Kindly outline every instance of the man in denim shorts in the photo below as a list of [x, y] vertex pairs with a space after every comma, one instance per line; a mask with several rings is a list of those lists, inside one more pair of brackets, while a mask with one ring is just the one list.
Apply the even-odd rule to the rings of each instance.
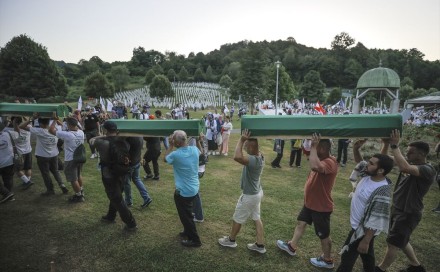
[[401, 249], [407, 257], [410, 263], [407, 269], [400, 271], [427, 271], [421, 265], [416, 256], [414, 250], [409, 241], [411, 235], [421, 220], [423, 207], [423, 199], [435, 179], [436, 172], [433, 166], [427, 163], [426, 159], [429, 153], [429, 146], [426, 142], [418, 141], [410, 143], [407, 150], [405, 159], [400, 150], [398, 145], [400, 140], [400, 131], [394, 130], [391, 134], [389, 142], [395, 163], [401, 172], [396, 183], [393, 195], [389, 233], [387, 239], [387, 250], [384, 258], [380, 265], [376, 267], [375, 271], [384, 271], [390, 267], [397, 255], [398, 250]]
[[323, 254], [318, 257], [310, 259], [311, 264], [317, 267], [330, 269], [334, 268], [334, 263], [331, 254], [330, 223], [330, 216], [333, 210], [334, 205], [331, 193], [337, 174], [338, 168], [336, 159], [330, 155], [331, 145], [330, 140], [326, 139], [321, 140], [319, 135], [313, 134], [311, 142], [311, 148], [309, 160], [311, 171], [306, 182], [304, 192], [304, 205], [297, 218], [298, 222], [294, 232], [292, 240], [288, 241], [277, 240], [277, 245], [280, 249], [285, 251], [292, 256], [296, 255], [297, 245], [307, 226], [313, 223], [316, 235], [320, 238]]
[[[234, 160], [243, 165], [243, 169], [241, 179], [241, 185], [242, 193], [237, 203], [233, 217], [233, 222], [231, 231], [229, 236], [224, 236], [218, 240], [220, 245], [233, 248], [237, 247], [236, 238], [242, 226], [250, 216], [254, 220], [256, 227], [256, 242], [254, 243], [247, 244], [248, 249], [261, 253], [265, 253], [266, 251], [264, 244], [264, 233], [263, 224], [260, 217], [260, 206], [263, 195], [263, 191], [261, 185], [261, 176], [264, 164], [264, 158], [259, 149], [258, 141], [254, 138], [250, 138], [250, 132], [245, 129], [235, 149]], [[248, 156], [244, 156], [242, 151], [243, 147], [248, 154]]]

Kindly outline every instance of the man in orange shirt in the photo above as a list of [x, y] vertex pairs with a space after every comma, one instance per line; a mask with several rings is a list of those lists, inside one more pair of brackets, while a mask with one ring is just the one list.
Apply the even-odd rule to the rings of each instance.
[[334, 268], [334, 263], [331, 257], [330, 219], [334, 205], [331, 193], [337, 175], [338, 167], [336, 159], [330, 155], [331, 143], [329, 139], [320, 139], [320, 135], [313, 134], [312, 139], [312, 143], [309, 160], [311, 171], [307, 179], [304, 190], [304, 205], [297, 218], [298, 222], [294, 232], [292, 240], [288, 241], [277, 240], [277, 245], [280, 249], [285, 251], [292, 256], [296, 255], [297, 245], [307, 226], [313, 223], [316, 234], [321, 241], [321, 246], [323, 253], [320, 257], [310, 259], [311, 264], [317, 267], [330, 269]]

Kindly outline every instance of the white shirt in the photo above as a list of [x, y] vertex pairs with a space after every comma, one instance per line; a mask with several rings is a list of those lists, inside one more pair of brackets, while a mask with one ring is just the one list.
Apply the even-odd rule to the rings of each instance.
[[385, 178], [381, 181], [373, 181], [370, 176], [366, 176], [360, 180], [353, 195], [351, 203], [351, 208], [350, 221], [352, 229], [357, 229], [361, 221], [364, 216], [367, 202], [374, 190], [378, 189], [377, 188], [388, 184]]
[[72, 161], [73, 159], [73, 154], [75, 150], [79, 145], [84, 143], [84, 135], [83, 131], [78, 129], [77, 131], [57, 131], [56, 134], [57, 137], [64, 140], [64, 159], [67, 163], [67, 161]]
[[13, 131], [14, 135], [13, 138], [15, 142], [16, 147], [19, 154], [27, 154], [31, 152], [32, 151], [31, 142], [31, 134], [30, 132], [26, 130], [20, 129], [20, 133], [18, 133], [15, 131]]
[[0, 132], [0, 168], [3, 168], [9, 166], [13, 164], [13, 148], [10, 137], [8, 132], [7, 132], [5, 128], [4, 130]]
[[148, 120], [149, 119], [149, 115], [147, 113], [143, 114], [145, 113], [141, 113], [139, 117], [140, 120]]
[[49, 133], [48, 129], [31, 127], [30, 132], [36, 136], [37, 140], [35, 150], [35, 155], [37, 156], [49, 158], [52, 157], [57, 156], [59, 153], [57, 146], [57, 144], [58, 138], [50, 133]]
[[222, 132], [225, 134], [226, 134], [230, 135], [232, 128], [233, 127], [231, 122], [227, 122], [227, 123], [225, 122], [222, 126], [224, 131]]

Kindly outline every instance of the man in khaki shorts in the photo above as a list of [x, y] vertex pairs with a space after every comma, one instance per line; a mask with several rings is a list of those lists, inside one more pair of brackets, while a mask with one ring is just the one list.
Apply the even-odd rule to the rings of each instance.
[[73, 159], [73, 154], [76, 148], [80, 145], [84, 143], [84, 139], [85, 137], [83, 131], [78, 128], [78, 121], [74, 118], [70, 117], [66, 119], [68, 131], [56, 130], [55, 125], [60, 120], [56, 119], [51, 125], [48, 131], [59, 138], [64, 140], [64, 147], [65, 145], [64, 156], [65, 166], [64, 170], [67, 182], [70, 182], [74, 191], [74, 195], [68, 199], [70, 203], [75, 203], [84, 202], [85, 200], [83, 192], [83, 184], [81, 175], [82, 163], [76, 163]]
[[[236, 237], [242, 226], [250, 216], [254, 220], [256, 227], [256, 242], [254, 243], [247, 244], [247, 248], [264, 254], [266, 251], [264, 244], [264, 233], [263, 224], [260, 217], [260, 206], [263, 195], [263, 192], [260, 180], [264, 164], [264, 158], [262, 154], [259, 150], [258, 140], [254, 138], [250, 138], [250, 131], [244, 130], [235, 150], [234, 160], [243, 165], [243, 169], [241, 179], [241, 185], [242, 193], [237, 203], [233, 217], [233, 222], [231, 231], [229, 236], [224, 236], [218, 240], [221, 246], [237, 248]], [[243, 156], [243, 146], [248, 155], [249, 156]]]

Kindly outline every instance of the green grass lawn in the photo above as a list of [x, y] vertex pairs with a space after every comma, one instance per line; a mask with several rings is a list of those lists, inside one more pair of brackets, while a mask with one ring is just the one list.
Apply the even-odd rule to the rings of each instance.
[[[181, 246], [178, 234], [182, 229], [173, 201], [174, 184], [172, 168], [164, 163], [161, 155], [160, 168], [160, 182], [145, 181], [153, 201], [149, 208], [141, 209], [142, 200], [136, 188], [132, 186], [134, 205], [131, 209], [140, 229], [134, 233], [127, 233], [122, 230], [124, 225], [118, 216], [116, 224], [104, 224], [98, 219], [107, 212], [108, 203], [95, 159], [88, 159], [83, 171], [86, 202], [78, 204], [68, 204], [66, 195], [57, 190], [55, 196], [49, 198], [39, 196], [44, 190], [43, 182], [34, 160], [33, 186], [28, 191], [21, 191], [19, 187], [20, 181], [16, 178], [15, 201], [0, 205], [0, 271], [50, 271], [52, 261], [56, 271], [320, 271], [309, 264], [309, 258], [320, 255], [320, 244], [312, 228], [308, 228], [300, 243], [298, 254], [294, 258], [278, 249], [275, 243], [277, 239], [291, 239], [297, 216], [303, 202], [303, 189], [309, 169], [307, 161], [303, 158], [302, 168], [289, 168], [288, 163], [288, 146], [287, 143], [281, 169], [272, 169], [269, 164], [274, 157], [271, 140], [260, 139], [260, 145], [266, 159], [262, 177], [264, 196], [261, 208], [267, 250], [266, 254], [250, 252], [245, 245], [255, 241], [255, 227], [251, 220], [244, 226], [237, 239], [238, 248], [222, 248], [217, 242], [218, 238], [229, 233], [231, 225], [231, 219], [240, 191], [239, 180], [242, 167], [231, 158], [239, 134], [231, 134], [229, 157], [210, 156], [205, 176], [201, 180], [201, 194], [206, 222], [196, 224], [203, 244], [201, 248], [185, 248]], [[439, 201], [439, 188], [434, 184], [425, 198], [426, 209], [421, 223], [410, 240], [420, 260], [429, 271], [438, 271], [437, 259], [440, 254], [439, 227], [440, 216], [430, 211]], [[340, 168], [333, 194], [336, 206], [331, 223], [332, 250], [337, 266], [339, 262], [338, 253], [350, 228], [349, 221], [350, 200], [347, 196], [352, 189], [348, 178], [354, 166], [351, 153], [350, 159], [346, 168]], [[381, 260], [386, 248], [385, 235], [381, 234], [376, 241], [375, 246], [377, 261]], [[404, 256], [401, 252], [389, 271], [395, 271], [408, 265]], [[371, 153], [377, 151], [378, 144], [370, 144], [366, 149]], [[397, 173], [395, 169], [389, 177], [395, 182]], [[359, 260], [354, 271], [362, 271]], [[205, 112], [190, 113], [196, 118]], [[234, 128], [239, 128], [239, 123], [234, 117]]]

